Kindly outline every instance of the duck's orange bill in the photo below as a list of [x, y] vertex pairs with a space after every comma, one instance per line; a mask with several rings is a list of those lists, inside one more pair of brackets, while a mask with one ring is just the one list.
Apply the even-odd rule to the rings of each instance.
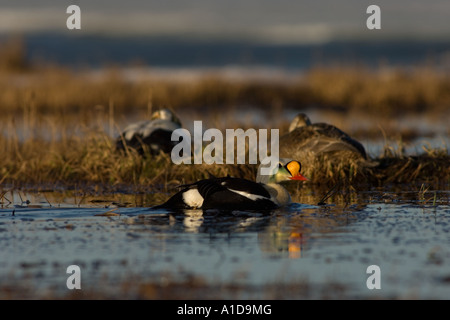
[[297, 174], [289, 179], [293, 180], [297, 180], [304, 181], [309, 180], [301, 174], [299, 173], [297, 173]]
[[289, 179], [294, 180], [309, 180], [300, 174], [301, 169], [301, 165], [300, 162], [296, 161], [290, 161], [286, 166], [287, 170], [291, 173], [292, 177]]

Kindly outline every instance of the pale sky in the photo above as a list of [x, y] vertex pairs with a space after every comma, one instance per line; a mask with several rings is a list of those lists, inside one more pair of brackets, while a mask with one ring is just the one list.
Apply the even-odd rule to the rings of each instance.
[[[190, 37], [241, 40], [249, 39], [269, 43], [318, 43], [330, 40], [355, 38], [362, 39], [393, 38], [431, 39], [450, 40], [450, 0], [419, 1], [415, 0], [325, 0], [319, 1], [315, 0], [157, 0], [144, 1], [140, 0], [93, 0], [89, 1], [63, 0], [0, 0], [0, 33], [25, 33], [49, 31], [60, 32], [67, 32], [66, 23], [68, 16], [65, 9], [73, 3], [81, 7], [81, 22], [82, 30], [77, 34], [134, 35], [169, 36], [185, 38]], [[377, 4], [381, 9], [381, 30], [367, 30], [366, 21], [369, 16], [365, 11], [370, 4]]]

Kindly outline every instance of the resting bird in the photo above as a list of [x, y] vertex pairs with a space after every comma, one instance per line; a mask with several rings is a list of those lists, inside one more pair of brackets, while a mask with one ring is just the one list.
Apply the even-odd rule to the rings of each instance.
[[294, 119], [290, 125], [288, 133], [280, 137], [279, 144], [281, 157], [286, 156], [294, 157], [299, 159], [303, 157], [299, 154], [310, 151], [315, 154], [330, 153], [337, 153], [342, 151], [346, 151], [359, 158], [367, 160], [366, 151], [361, 143], [351, 138], [349, 135], [332, 125], [324, 123], [318, 123], [312, 124], [307, 115], [300, 113]]
[[171, 197], [168, 201], [161, 205], [153, 207], [155, 209], [171, 209], [175, 210], [190, 209], [201, 209], [206, 210], [211, 209], [228, 210], [226, 211], [241, 210], [245, 211], [252, 210], [258, 210], [263, 211], [272, 210], [290, 203], [291, 199], [288, 191], [278, 183], [285, 181], [294, 180], [308, 180], [300, 173], [301, 167], [300, 162], [288, 159], [280, 159], [279, 163], [271, 169], [271, 174], [267, 175], [261, 175], [261, 169], [268, 166], [261, 165], [258, 170], [256, 182], [240, 178], [228, 177], [206, 179], [190, 184], [182, 186], [183, 189]]
[[180, 121], [173, 112], [168, 109], [164, 108], [153, 113], [150, 120], [141, 121], [127, 126], [122, 133], [116, 140], [116, 150], [125, 150], [125, 147], [136, 149], [139, 154], [143, 155], [145, 148], [148, 148], [152, 155], [156, 155], [161, 152], [170, 153], [172, 149], [179, 141], [171, 141], [171, 135], [174, 130], [182, 127]]

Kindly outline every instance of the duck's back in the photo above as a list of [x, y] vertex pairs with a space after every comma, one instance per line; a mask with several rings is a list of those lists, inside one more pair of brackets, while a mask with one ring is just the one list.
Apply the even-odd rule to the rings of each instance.
[[226, 210], [271, 210], [277, 207], [270, 199], [270, 195], [263, 185], [246, 179], [227, 177], [222, 178], [214, 178], [201, 180], [195, 183], [185, 186], [183, 189], [173, 196], [165, 203], [157, 208], [178, 209], [188, 209], [192, 208], [194, 203], [198, 203], [203, 210], [213, 209]]
[[125, 128], [121, 136], [118, 137], [116, 141], [116, 146], [119, 150], [125, 148], [124, 143], [131, 148], [137, 149], [139, 153], [143, 153], [143, 145], [148, 145], [152, 154], [158, 154], [160, 150], [168, 154], [178, 142], [171, 141], [172, 132], [181, 127], [179, 124], [169, 120], [163, 119], [155, 119], [153, 120], [147, 120], [132, 124]]
[[367, 160], [367, 158], [365, 150], [361, 143], [353, 139], [346, 133], [334, 126], [324, 123], [315, 124], [298, 127], [292, 131], [280, 137], [280, 156], [292, 156], [298, 153], [298, 150], [311, 152], [316, 154], [337, 152], [342, 151], [349, 151], [358, 155]]

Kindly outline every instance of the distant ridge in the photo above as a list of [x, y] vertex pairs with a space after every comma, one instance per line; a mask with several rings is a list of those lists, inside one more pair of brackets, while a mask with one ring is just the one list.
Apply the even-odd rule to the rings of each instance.
[[[317, 64], [338, 63], [358, 63], [370, 66], [379, 66], [380, 63], [398, 66], [405, 66], [424, 63], [431, 60], [436, 62], [442, 59], [449, 59], [450, 51], [450, 42], [405, 40], [401, 41], [337, 41], [320, 44], [290, 45], [284, 44], [280, 45], [220, 40], [190, 40], [179, 38], [145, 37], [114, 37], [89, 35], [77, 36], [53, 33], [42, 33], [23, 36], [30, 60], [47, 61], [69, 66], [88, 66], [92, 67], [111, 64], [123, 65], [140, 63], [156, 67], [176, 68], [181, 67], [219, 67], [231, 65], [244, 66], [258, 66], [273, 67], [285, 69], [304, 69]], [[6, 37], [0, 36], [0, 41]]]

